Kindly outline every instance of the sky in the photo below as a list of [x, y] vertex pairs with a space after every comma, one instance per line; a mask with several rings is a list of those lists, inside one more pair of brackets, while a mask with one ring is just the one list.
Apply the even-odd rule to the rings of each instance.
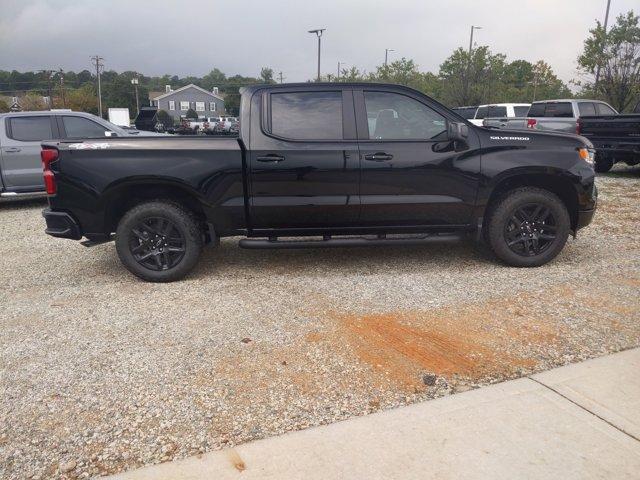
[[[306, 31], [315, 28], [326, 28], [322, 41], [322, 74], [335, 74], [338, 62], [370, 72], [384, 61], [385, 48], [394, 49], [389, 54], [390, 61], [404, 57], [414, 60], [422, 71], [438, 71], [439, 65], [458, 47], [468, 48], [470, 25], [482, 26], [474, 35], [476, 45], [488, 45], [493, 52], [506, 54], [508, 60], [547, 61], [561, 79], [567, 81], [578, 77], [576, 62], [584, 40], [597, 19], [604, 20], [606, 0], [321, 0], [317, 1], [293, 0], [191, 0], [185, 1], [151, 0], [0, 0], [0, 70], [91, 69], [90, 57], [96, 54], [103, 56], [106, 70], [133, 70], [149, 75], [201, 76], [216, 67], [228, 75], [258, 76], [261, 68], [265, 66], [282, 73], [286, 81], [305, 81], [315, 77], [317, 66], [317, 39]], [[639, 0], [611, 0], [610, 25], [618, 14], [634, 8], [640, 13]]]

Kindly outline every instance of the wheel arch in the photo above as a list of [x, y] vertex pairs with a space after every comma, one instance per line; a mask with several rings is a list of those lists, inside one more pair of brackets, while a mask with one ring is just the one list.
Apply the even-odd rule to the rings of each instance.
[[486, 204], [483, 223], [483, 230], [489, 217], [489, 212], [496, 203], [509, 192], [522, 187], [534, 187], [549, 191], [555, 194], [561, 199], [568, 211], [571, 223], [571, 228], [574, 233], [577, 227], [578, 219], [579, 204], [578, 193], [572, 181], [565, 176], [556, 172], [551, 173], [539, 172], [517, 173], [504, 177], [496, 182], [489, 193]]
[[125, 213], [135, 206], [146, 201], [167, 199], [179, 203], [194, 213], [199, 220], [206, 222], [208, 209], [206, 204], [198, 193], [188, 186], [181, 182], [169, 179], [147, 178], [137, 178], [112, 186], [103, 195], [104, 200], [103, 209], [105, 213], [104, 223], [106, 231], [111, 232], [115, 231], [120, 220]]

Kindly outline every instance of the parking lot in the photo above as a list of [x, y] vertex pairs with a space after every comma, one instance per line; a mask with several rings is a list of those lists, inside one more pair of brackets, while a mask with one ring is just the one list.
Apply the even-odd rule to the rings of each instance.
[[218, 249], [208, 249], [189, 279], [174, 284], [144, 284], [121, 268], [112, 243], [88, 249], [75, 242], [50, 238], [43, 233], [42, 200], [0, 203], [0, 306], [0, 478], [86, 478], [168, 460], [453, 393], [640, 345], [640, 188], [640, 168], [621, 167], [599, 177], [600, 204], [593, 224], [572, 241], [552, 264], [536, 269], [515, 269], [498, 264], [488, 252], [472, 244], [298, 251], [251, 251], [238, 249], [237, 239], [224, 239]]

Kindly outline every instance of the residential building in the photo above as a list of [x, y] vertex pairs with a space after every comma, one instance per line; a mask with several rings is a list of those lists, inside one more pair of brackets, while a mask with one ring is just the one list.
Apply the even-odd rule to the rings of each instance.
[[189, 85], [173, 90], [167, 85], [164, 92], [150, 92], [150, 105], [165, 111], [177, 121], [184, 117], [189, 109], [193, 109], [197, 113], [199, 117], [211, 117], [225, 114], [225, 106], [223, 97], [217, 92], [217, 88], [212, 92], [206, 90], [194, 84]]

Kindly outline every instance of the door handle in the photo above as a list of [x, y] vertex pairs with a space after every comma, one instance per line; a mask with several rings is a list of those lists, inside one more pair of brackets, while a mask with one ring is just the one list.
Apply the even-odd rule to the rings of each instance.
[[272, 162], [277, 163], [281, 162], [285, 160], [285, 157], [281, 155], [275, 154], [268, 154], [268, 155], [257, 157], [256, 160], [260, 162]]
[[5, 153], [17, 153], [21, 151], [21, 149], [16, 147], [5, 148]]
[[368, 154], [364, 156], [365, 160], [374, 161], [387, 161], [393, 159], [393, 155], [383, 152], [377, 152], [373, 154]]

